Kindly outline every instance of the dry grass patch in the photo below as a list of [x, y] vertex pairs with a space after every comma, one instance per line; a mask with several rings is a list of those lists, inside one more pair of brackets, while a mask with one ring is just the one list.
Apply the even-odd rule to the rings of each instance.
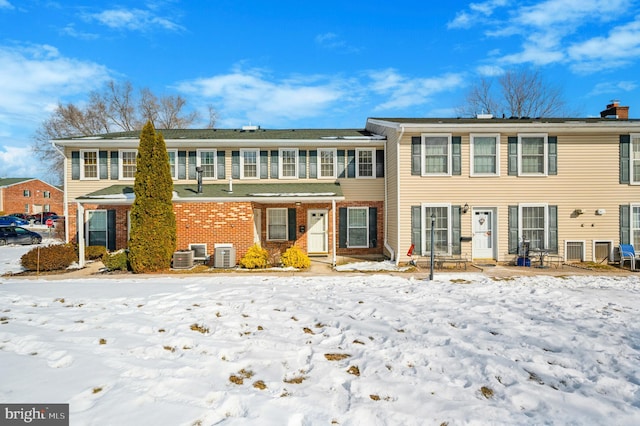
[[237, 374], [233, 374], [229, 377], [229, 381], [230, 381], [235, 384], [240, 385], [244, 384], [244, 379], [248, 379], [252, 377], [254, 374], [253, 372], [249, 370], [241, 369]]
[[348, 370], [347, 371], [348, 373], [356, 376], [360, 376], [360, 372], [358, 367], [356, 366], [350, 366]]
[[94, 389], [93, 387], [92, 393], [95, 394], [100, 392], [104, 389], [101, 387], [95, 387]]
[[107, 342], [107, 340], [103, 338], [102, 337], [99, 341], [100, 346], [101, 345], [105, 345]]
[[324, 355], [327, 360], [332, 361], [338, 361], [343, 360], [350, 357], [352, 356], [349, 354], [342, 354], [334, 353], [330, 353]]
[[259, 380], [253, 383], [253, 387], [261, 390], [265, 390], [267, 387], [263, 380]]
[[315, 334], [310, 328], [306, 327], [304, 327], [303, 330], [306, 334], [310, 334], [313, 335]]
[[199, 333], [205, 334], [209, 333], [209, 329], [203, 325], [200, 325], [195, 323], [190, 326], [190, 328], [191, 330], [201, 332]]
[[494, 392], [491, 388], [484, 386], [483, 385], [480, 389], [481, 394], [486, 398], [489, 399], [493, 397], [494, 393]]

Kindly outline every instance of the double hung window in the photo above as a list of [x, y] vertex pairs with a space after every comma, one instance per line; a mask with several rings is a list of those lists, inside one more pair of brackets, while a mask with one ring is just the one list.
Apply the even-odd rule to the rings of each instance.
[[278, 240], [280, 241], [287, 240], [288, 232], [288, 212], [287, 208], [267, 208], [267, 240]]
[[422, 175], [451, 175], [451, 135], [445, 134], [438, 134], [436, 135], [422, 135], [422, 152], [423, 156], [422, 169]]
[[318, 149], [318, 162], [319, 178], [336, 178], [336, 172], [337, 156], [336, 149]]
[[520, 171], [519, 175], [547, 175], [547, 158], [548, 154], [547, 149], [547, 135], [533, 134], [530, 135], [524, 134], [518, 136], [519, 149], [518, 150], [519, 156], [518, 160], [519, 164], [518, 170]]
[[246, 179], [254, 179], [259, 177], [259, 162], [260, 157], [258, 149], [241, 149], [240, 162], [241, 178]]
[[471, 176], [495, 176], [499, 175], [499, 135], [471, 135]]
[[279, 161], [280, 167], [280, 178], [298, 178], [298, 149], [283, 149], [285, 148], [279, 150], [280, 162]]
[[81, 179], [98, 179], [98, 150], [82, 150], [80, 157], [82, 162], [80, 170], [82, 171]]
[[369, 216], [367, 207], [351, 207], [347, 209], [347, 245], [351, 248], [364, 248], [368, 247], [369, 224], [368, 221]]
[[202, 168], [202, 177], [205, 179], [216, 179], [216, 150], [197, 150], [197, 165]]
[[356, 168], [357, 172], [356, 177], [362, 178], [363, 177], [375, 177], [375, 149], [356, 149]]
[[[134, 179], [137, 168], [136, 163], [137, 150], [119, 150], [120, 160], [120, 175], [122, 179]], [[97, 172], [97, 166], [96, 169]]]
[[631, 167], [631, 179], [632, 183], [639, 184], [640, 182], [640, 134], [631, 134], [631, 151], [630, 155]]

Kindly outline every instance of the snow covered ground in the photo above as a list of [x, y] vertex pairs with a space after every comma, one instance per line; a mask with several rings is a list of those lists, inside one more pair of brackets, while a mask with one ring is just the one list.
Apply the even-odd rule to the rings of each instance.
[[[338, 273], [325, 276], [258, 274], [214, 274], [196, 277], [134, 276], [53, 280], [0, 277], [0, 402], [69, 403], [71, 425], [408, 425], [513, 424], [636, 425], [640, 423], [640, 280], [635, 276], [526, 277], [498, 280], [482, 274], [437, 274], [433, 282], [412, 278], [410, 273]], [[0, 247], [0, 273], [20, 270], [17, 258], [30, 247]]]

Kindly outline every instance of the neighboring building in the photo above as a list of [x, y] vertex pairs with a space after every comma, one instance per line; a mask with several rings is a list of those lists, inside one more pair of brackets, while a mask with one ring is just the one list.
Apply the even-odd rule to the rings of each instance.
[[[174, 181], [174, 210], [176, 215], [178, 250], [198, 243], [211, 256], [217, 244], [232, 244], [240, 258], [254, 242], [272, 251], [281, 251], [294, 244], [311, 255], [368, 255], [385, 255], [400, 263], [411, 260], [407, 253], [413, 243], [417, 256], [430, 254], [431, 217], [434, 221], [436, 255], [464, 256], [475, 261], [512, 261], [522, 241], [571, 261], [605, 261], [613, 256], [614, 247], [623, 242], [640, 243], [640, 120], [628, 120], [628, 108], [612, 103], [599, 118], [532, 119], [528, 118], [499, 119], [484, 115], [474, 119], [368, 118], [365, 130], [335, 129], [266, 130], [251, 126], [236, 130], [163, 130]], [[114, 249], [126, 247], [129, 227], [128, 214], [132, 202], [138, 131], [53, 141], [65, 154], [67, 237]], [[83, 218], [79, 229], [75, 217]]]
[[[174, 210], [177, 221], [177, 249], [187, 249], [193, 245], [205, 246], [210, 257], [218, 244], [229, 244], [235, 247], [238, 258], [242, 257], [251, 245], [258, 243], [270, 251], [283, 251], [294, 244], [311, 255], [383, 255], [384, 139], [363, 130], [333, 129], [266, 130], [249, 126], [239, 130], [161, 130], [167, 146], [174, 183]], [[81, 238], [88, 245], [103, 245], [112, 250], [127, 247], [129, 228], [128, 214], [132, 203], [139, 131], [53, 141], [66, 156], [65, 181], [69, 239]], [[75, 217], [83, 217], [84, 228], [77, 228]], [[201, 172], [202, 185], [197, 184]]]
[[431, 215], [435, 216], [435, 254], [460, 255], [478, 261], [514, 259], [522, 241], [529, 241], [530, 247], [543, 249], [568, 261], [605, 261], [612, 258], [614, 249], [620, 243], [631, 243], [640, 246], [640, 120], [628, 120], [628, 109], [615, 103], [608, 106], [600, 118], [570, 119], [497, 119], [487, 115], [472, 119], [401, 119], [369, 118], [366, 128], [369, 132], [386, 136], [386, 155], [387, 166], [385, 215], [387, 219], [385, 230], [386, 242], [401, 261], [408, 260], [407, 249], [413, 244], [418, 255], [430, 254]]
[[64, 193], [61, 189], [35, 178], [0, 178], [0, 212], [4, 212], [4, 214], [21, 213], [30, 215], [45, 212], [54, 212], [62, 216], [64, 208]]

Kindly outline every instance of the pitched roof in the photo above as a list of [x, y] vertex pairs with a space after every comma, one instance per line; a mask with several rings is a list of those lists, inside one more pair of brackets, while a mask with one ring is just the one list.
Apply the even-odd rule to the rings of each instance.
[[[380, 138], [365, 129], [265, 129], [257, 128], [251, 130], [233, 129], [156, 129], [157, 132], [162, 133], [164, 138], [173, 140], [180, 139], [220, 139], [224, 140], [228, 139], [243, 140], [249, 139], [254, 140], [311, 139], [309, 140], [322, 139], [359, 139]], [[140, 131], [129, 131], [125, 132], [117, 132], [83, 137], [61, 138], [56, 140], [94, 140], [107, 139], [111, 140], [124, 139], [138, 139], [140, 135]]]
[[[198, 193], [196, 184], [174, 184], [174, 201], [183, 200], [193, 201], [198, 200], [207, 201], [211, 200], [232, 201], [246, 200], [267, 202], [280, 201], [287, 202], [306, 199], [322, 200], [343, 199], [342, 187], [336, 182], [321, 183], [238, 183], [231, 186], [227, 183], [206, 183], [202, 185], [202, 193]], [[99, 200], [103, 202], [110, 200], [114, 202], [121, 202], [135, 199], [135, 194], [131, 185], [114, 185], [77, 198], [81, 201], [94, 201]]]
[[35, 178], [0, 178], [0, 187], [5, 187], [10, 186], [32, 180], [35, 180]]

